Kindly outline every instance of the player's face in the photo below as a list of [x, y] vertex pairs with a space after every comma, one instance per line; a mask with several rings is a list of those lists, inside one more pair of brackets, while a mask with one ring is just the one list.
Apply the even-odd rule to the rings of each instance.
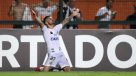
[[54, 21], [52, 17], [49, 17], [49, 19], [48, 17], [46, 21], [48, 25], [54, 25]]

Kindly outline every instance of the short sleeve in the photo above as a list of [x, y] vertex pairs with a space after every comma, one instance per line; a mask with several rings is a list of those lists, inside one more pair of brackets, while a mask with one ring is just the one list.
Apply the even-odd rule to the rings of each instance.
[[62, 29], [63, 25], [61, 24], [59, 24], [55, 26], [54, 29], [58, 31], [60, 31]]

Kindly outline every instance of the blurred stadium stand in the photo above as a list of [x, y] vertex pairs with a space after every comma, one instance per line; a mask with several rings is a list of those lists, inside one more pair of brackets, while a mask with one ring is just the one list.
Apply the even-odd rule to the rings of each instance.
[[[105, 0], [75, 0], [77, 1], [76, 4], [76, 5], [82, 12], [83, 17], [84, 21], [94, 21], [94, 18], [99, 8], [105, 5]], [[125, 18], [129, 15], [133, 13], [133, 9], [134, 8], [131, 6], [135, 4], [136, 6], [136, 0], [115, 0], [115, 3], [113, 5], [113, 10], [114, 8], [117, 12], [117, 16], [115, 20], [116, 21], [123, 21], [127, 19]], [[12, 21], [12, 17], [10, 17], [6, 14], [8, 14], [9, 8], [12, 2], [12, 0], [0, 0], [0, 28], [11, 28], [13, 27], [12, 24], [3, 24], [4, 22], [2, 21]], [[79, 29], [97, 29], [97, 25], [95, 24], [89, 24], [88, 22], [87, 26], [84, 22], [79, 25]], [[23, 2], [28, 4], [31, 5], [29, 4], [34, 4], [39, 2], [42, 0], [23, 0]], [[123, 26], [121, 23], [117, 25], [115, 25], [115, 21], [114, 24], [109, 28], [114, 29], [121, 29], [125, 26]], [[58, 11], [54, 12], [53, 17], [56, 18], [57, 12]], [[125, 27], [126, 28], [127, 28], [128, 30], [129, 26], [127, 24]], [[52, 0], [55, 1], [59, 1], [57, 0]], [[128, 24], [130, 22], [126, 23]]]

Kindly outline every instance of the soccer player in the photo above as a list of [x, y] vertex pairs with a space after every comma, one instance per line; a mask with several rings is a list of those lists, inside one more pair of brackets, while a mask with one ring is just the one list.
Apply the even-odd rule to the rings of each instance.
[[40, 24], [41, 30], [42, 28], [44, 38], [47, 44], [48, 50], [48, 58], [44, 66], [44, 70], [47, 72], [53, 67], [57, 67], [55, 66], [59, 64], [61, 68], [64, 68], [62, 69], [66, 72], [70, 71], [70, 67], [68, 62], [66, 58], [61, 50], [60, 44], [59, 41], [59, 33], [63, 26], [70, 21], [73, 17], [77, 15], [79, 11], [79, 9], [75, 9], [69, 17], [65, 19], [59, 24], [55, 26], [54, 23], [54, 21], [52, 17], [48, 16], [46, 16], [42, 22], [40, 19], [35, 12], [35, 11], [32, 10], [33, 15], [34, 14], [36, 21]]

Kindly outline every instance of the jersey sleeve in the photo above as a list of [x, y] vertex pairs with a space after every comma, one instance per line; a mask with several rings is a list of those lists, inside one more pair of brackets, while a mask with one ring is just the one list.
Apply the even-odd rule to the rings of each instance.
[[61, 24], [59, 24], [55, 26], [54, 29], [58, 31], [60, 31], [62, 29], [63, 25]]
[[42, 29], [42, 31], [46, 31], [47, 29], [47, 27], [45, 25]]

